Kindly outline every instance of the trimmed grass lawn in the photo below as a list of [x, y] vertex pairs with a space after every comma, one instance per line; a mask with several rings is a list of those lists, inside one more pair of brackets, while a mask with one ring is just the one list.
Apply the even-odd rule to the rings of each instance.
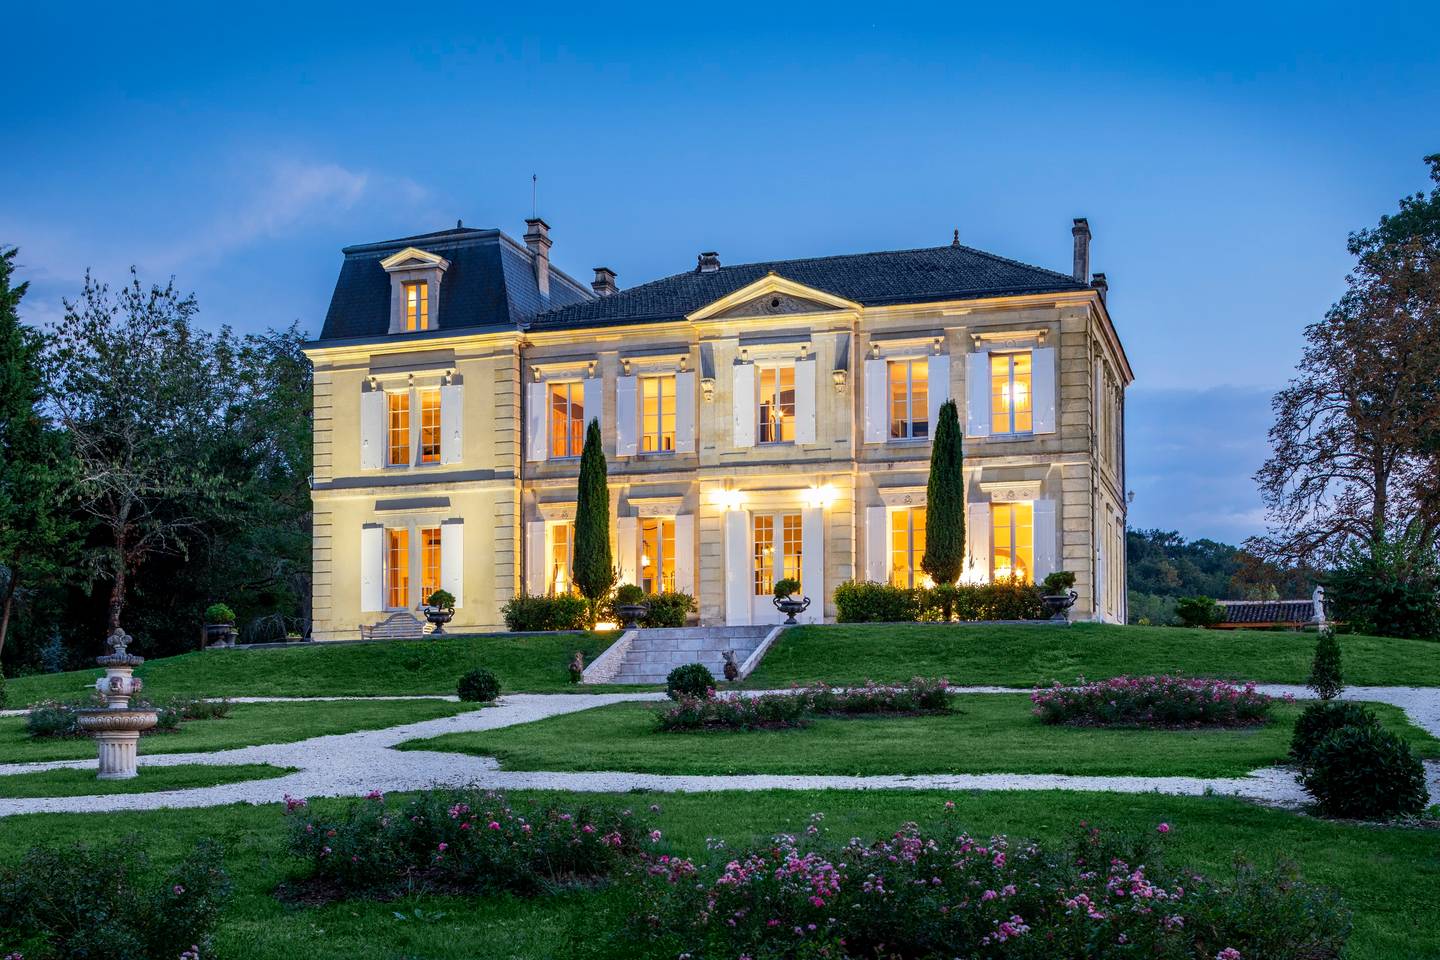
[[[234, 706], [228, 718], [183, 722], [176, 732], [143, 736], [139, 748], [141, 755], [216, 751], [252, 745], [287, 743], [319, 736], [377, 729], [453, 715], [479, 708], [478, 704], [443, 701], [336, 701], [332, 702], [241, 704]], [[24, 717], [0, 718], [0, 763], [83, 759], [96, 757], [96, 745], [90, 738], [33, 740], [26, 734]]]
[[[144, 681], [146, 697], [285, 696], [356, 696], [454, 694], [459, 676], [476, 666], [485, 666], [497, 675], [504, 692], [529, 691], [565, 692], [577, 689], [568, 680], [568, 664], [575, 650], [583, 650], [588, 664], [620, 635], [612, 633], [446, 636], [439, 639], [359, 644], [310, 644], [259, 650], [211, 650], [146, 661], [135, 673]], [[10, 707], [24, 706], [41, 699], [82, 697], [103, 671], [96, 669], [16, 678], [7, 681]]]
[[143, 766], [138, 777], [127, 780], [97, 780], [94, 769], [61, 769], [14, 775], [0, 776], [0, 798], [11, 799], [127, 794], [207, 787], [244, 781], [268, 779], [294, 772], [294, 768], [262, 764], [223, 766], [190, 764], [164, 767]]
[[[1184, 731], [1049, 726], [1032, 716], [1026, 695], [966, 695], [953, 698], [953, 711], [944, 715], [897, 718], [867, 717], [819, 719], [806, 728], [750, 731], [661, 732], [653, 724], [657, 704], [623, 703], [495, 730], [457, 733], [406, 743], [401, 749], [437, 750], [496, 757], [505, 769], [535, 771], [624, 771], [661, 774], [818, 774], [863, 775], [949, 773], [1008, 773], [1233, 777], [1285, 761], [1299, 705], [1276, 705], [1274, 720], [1260, 728]], [[1440, 742], [1408, 722], [1398, 707], [1371, 704], [1387, 727], [1405, 736], [1421, 756], [1440, 759]]]
[[[947, 793], [932, 791], [771, 792], [668, 795], [633, 793], [603, 798], [642, 811], [654, 801], [662, 810], [650, 816], [676, 851], [704, 859], [706, 837], [724, 838], [731, 847], [762, 842], [777, 831], [802, 832], [810, 812], [825, 812], [824, 826], [834, 838], [888, 834], [905, 821], [937, 818], [946, 799], [955, 801], [957, 823], [973, 833], [1056, 840], [1068, 835], [1082, 818], [1109, 829], [1151, 832], [1162, 820], [1173, 826], [1164, 843], [1168, 859], [1225, 877], [1237, 853], [1263, 865], [1286, 859], [1297, 864], [1307, 879], [1337, 888], [1355, 911], [1355, 930], [1346, 956], [1351, 960], [1419, 960], [1440, 956], [1440, 913], [1432, 908], [1440, 897], [1440, 832], [1337, 824], [1221, 798], [1186, 798], [1045, 792]], [[169, 866], [202, 836], [222, 840], [235, 886], [234, 900], [223, 912], [217, 939], [217, 956], [255, 960], [351, 960], [356, 957], [462, 960], [479, 957], [532, 959], [569, 956], [637, 957], [633, 944], [611, 940], [623, 905], [611, 891], [581, 891], [527, 900], [504, 897], [464, 898], [419, 895], [391, 903], [351, 902], [320, 908], [287, 908], [272, 897], [274, 886], [297, 869], [284, 853], [284, 828], [279, 806], [108, 813], [102, 818], [108, 836], [138, 835], [159, 870]], [[14, 862], [30, 844], [98, 843], [96, 815], [46, 815], [0, 818], [0, 861]]]
[[[873, 679], [892, 683], [918, 676], [945, 676], [954, 684], [1027, 686], [1131, 674], [1181, 672], [1187, 675], [1281, 683], [1305, 683], [1314, 654], [1315, 635], [1284, 632], [1211, 630], [1076, 623], [1069, 627], [931, 625], [927, 624], [803, 626], [784, 631], [745, 685], [754, 689], [822, 681], [838, 684]], [[1345, 679], [1349, 684], [1440, 686], [1440, 643], [1358, 636], [1340, 636]]]

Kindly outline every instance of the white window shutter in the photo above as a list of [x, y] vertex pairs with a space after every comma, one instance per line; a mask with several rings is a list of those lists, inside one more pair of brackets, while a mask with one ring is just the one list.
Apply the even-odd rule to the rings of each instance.
[[605, 428], [605, 421], [603, 415], [603, 379], [598, 376], [583, 379], [583, 400], [586, 436], [588, 436], [588, 427], [591, 420], [598, 420], [603, 435]]
[[[632, 457], [637, 455], [639, 447], [639, 424], [637, 408], [637, 398], [638, 376], [621, 376], [616, 378], [616, 434], [617, 438], [616, 455], [620, 457]], [[589, 408], [588, 389], [587, 391], [587, 412]]]
[[384, 466], [385, 446], [385, 426], [386, 404], [384, 391], [377, 389], [361, 393], [360, 402], [360, 469], [378, 469]]
[[1107, 550], [1103, 535], [1097, 538], [1095, 580], [1093, 591], [1095, 601], [1093, 614], [1095, 619], [1102, 621], [1105, 619], [1107, 571]]
[[864, 362], [864, 443], [882, 443], [886, 441], [889, 431], [887, 398], [888, 390], [888, 370], [887, 363], [884, 359], [870, 358]]
[[991, 435], [991, 405], [990, 356], [986, 351], [966, 355], [966, 437], [987, 437]]
[[360, 607], [362, 612], [378, 612], [383, 610], [383, 526], [367, 524], [361, 527], [360, 550], [361, 571], [360, 590]]
[[813, 359], [797, 361], [794, 366], [795, 402], [795, 443], [800, 444], [814, 444], [816, 440], [816, 378], [817, 362]]
[[990, 581], [991, 506], [989, 502], [968, 503], [966, 528], [967, 554], [966, 581], [972, 583], [985, 583]]
[[1033, 502], [1033, 536], [1034, 578], [1037, 583], [1058, 569], [1058, 545], [1056, 515], [1056, 501], [1052, 499], [1038, 499]]
[[524, 592], [529, 595], [543, 595], [546, 591], [547, 544], [546, 525], [544, 519], [526, 522], [524, 547], [525, 551], [524, 564], [525, 577]]
[[742, 510], [730, 510], [724, 516], [724, 547], [725, 573], [726, 623], [732, 625], [748, 625], [752, 617], [752, 598], [751, 563], [749, 537], [749, 517], [747, 512]]
[[938, 427], [939, 409], [944, 402], [950, 399], [950, 358], [948, 354], [937, 354], [928, 356], [928, 412], [929, 434], [932, 439]]
[[533, 382], [526, 385], [526, 410], [525, 421], [527, 434], [526, 441], [526, 460], [531, 461], [543, 461], [547, 458], [548, 442], [547, 422], [548, 418], [547, 399], [547, 385], [543, 382]]
[[464, 566], [463, 547], [464, 528], [462, 519], [451, 519], [443, 522], [441, 526], [441, 587], [454, 596], [456, 609], [463, 607]]
[[733, 385], [732, 393], [733, 444], [738, 448], [755, 446], [756, 421], [758, 416], [754, 364], [735, 364], [732, 368]]
[[866, 507], [866, 529], [865, 534], [866, 556], [866, 580], [882, 583], [888, 581], [889, 549], [888, 510], [882, 505]]
[[1033, 433], [1052, 433], [1056, 431], [1057, 418], [1056, 371], [1055, 349], [1047, 347], [1033, 349], [1032, 358], [1034, 406]]
[[681, 372], [676, 374], [676, 397], [675, 448], [677, 453], [694, 453], [696, 449], [696, 376], [694, 372]]
[[675, 590], [695, 596], [695, 569], [694, 518], [693, 514], [681, 514], [674, 517], [675, 531], [674, 547], [676, 556], [675, 567]]
[[619, 584], [638, 585], [638, 554], [639, 550], [638, 517], [617, 517], [616, 522], [616, 561], [619, 568]]
[[802, 508], [802, 543], [800, 580], [803, 594], [811, 598], [811, 605], [798, 618], [801, 622], [818, 623], [823, 621], [826, 590], [824, 575], [825, 566], [824, 543], [824, 507], [815, 506]]
[[463, 403], [464, 389], [463, 384], [454, 383], [440, 386], [441, 410], [441, 431], [442, 463], [448, 464], [461, 462], [463, 446]]

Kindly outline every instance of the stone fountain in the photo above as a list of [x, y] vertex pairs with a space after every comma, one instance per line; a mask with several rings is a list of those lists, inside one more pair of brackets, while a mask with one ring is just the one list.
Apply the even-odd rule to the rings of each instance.
[[96, 662], [105, 669], [105, 676], [96, 681], [96, 690], [106, 699], [106, 706], [77, 711], [79, 728], [92, 734], [97, 741], [99, 754], [98, 778], [104, 780], [134, 778], [137, 774], [137, 745], [141, 732], [157, 725], [157, 711], [149, 708], [131, 708], [130, 699], [142, 690], [142, 681], [133, 677], [134, 668], [143, 663], [144, 658], [128, 653], [126, 648], [133, 641], [118, 627], [106, 642], [112, 653], [98, 657]]

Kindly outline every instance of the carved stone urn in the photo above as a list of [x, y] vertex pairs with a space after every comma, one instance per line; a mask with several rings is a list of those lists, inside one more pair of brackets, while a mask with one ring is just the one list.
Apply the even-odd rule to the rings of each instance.
[[808, 596], [798, 599], [788, 596], [782, 598], [776, 596], [772, 601], [777, 610], [786, 616], [784, 625], [797, 625], [797, 615], [807, 610], [811, 602]]
[[649, 614], [649, 605], [644, 603], [622, 603], [615, 605], [615, 613], [621, 619], [623, 628], [627, 630], [637, 629], [639, 621]]
[[142, 681], [133, 677], [134, 668], [143, 663], [144, 658], [128, 653], [126, 648], [133, 641], [118, 627], [106, 642], [112, 652], [97, 658], [96, 662], [105, 669], [105, 676], [96, 681], [96, 689], [106, 701], [106, 707], [77, 710], [77, 721], [80, 729], [93, 735], [97, 741], [99, 765], [98, 778], [103, 780], [128, 779], [137, 776], [137, 746], [141, 732], [155, 727], [158, 719], [156, 710], [148, 708], [130, 708], [130, 701], [143, 687]]
[[1077, 591], [1071, 590], [1068, 594], [1046, 595], [1040, 598], [1051, 612], [1050, 620], [1061, 621], [1068, 620], [1067, 610], [1074, 605], [1078, 598]]

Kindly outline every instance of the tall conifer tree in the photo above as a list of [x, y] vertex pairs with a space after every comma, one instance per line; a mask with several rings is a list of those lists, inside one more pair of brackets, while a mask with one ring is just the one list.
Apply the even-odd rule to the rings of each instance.
[[955, 583], [963, 569], [965, 553], [965, 495], [962, 469], [963, 455], [957, 408], [954, 400], [947, 400], [940, 407], [933, 443], [927, 490], [926, 523], [926, 545], [921, 565], [926, 574], [938, 585]]
[[580, 592], [590, 603], [590, 623], [595, 622], [600, 603], [614, 585], [616, 578], [609, 536], [610, 519], [606, 461], [601, 446], [601, 432], [597, 419], [592, 419], [588, 426], [581, 459], [578, 486], [573, 553], [573, 579]]

